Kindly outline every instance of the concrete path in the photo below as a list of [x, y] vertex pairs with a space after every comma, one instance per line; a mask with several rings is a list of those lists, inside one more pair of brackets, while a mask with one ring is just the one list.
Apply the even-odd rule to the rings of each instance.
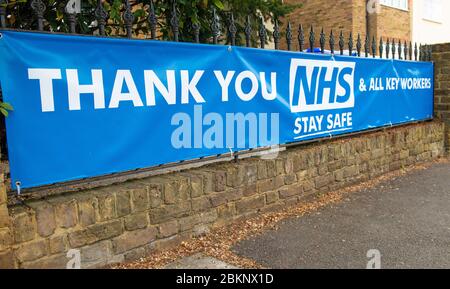
[[366, 191], [352, 194], [344, 202], [325, 208], [314, 214], [300, 218], [287, 220], [281, 224], [278, 231], [269, 231], [260, 236], [240, 243], [233, 250], [240, 255], [250, 258], [269, 268], [366, 268], [368, 261], [377, 259], [367, 257], [368, 250], [375, 249], [381, 253], [381, 268], [450, 268], [450, 163], [435, 165], [428, 169], [414, 172], [408, 175], [386, 182]]

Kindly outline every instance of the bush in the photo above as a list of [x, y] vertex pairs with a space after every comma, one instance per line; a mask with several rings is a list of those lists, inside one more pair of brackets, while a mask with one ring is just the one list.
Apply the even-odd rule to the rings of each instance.
[[[234, 15], [238, 30], [237, 43], [242, 44], [245, 38], [243, 34], [246, 18], [249, 14], [254, 32], [260, 28], [261, 18], [274, 23], [276, 19], [280, 19], [298, 6], [294, 5], [283, 4], [281, 0], [177, 0], [177, 7], [181, 41], [193, 41], [192, 24], [200, 25], [200, 41], [204, 42], [211, 38], [211, 28], [212, 10], [216, 8], [221, 25], [221, 41], [229, 43], [227, 28], [229, 24], [231, 11]], [[36, 25], [30, 6], [31, 0], [9, 0], [7, 6], [7, 27], [32, 30]], [[66, 16], [64, 12], [67, 1], [43, 0], [47, 8], [45, 12], [45, 30], [60, 32], [68, 32], [69, 28]], [[122, 14], [125, 9], [124, 0], [102, 0], [109, 17], [106, 34], [113, 36], [125, 36]], [[162, 40], [172, 39], [170, 21], [172, 15], [172, 0], [154, 0], [155, 11], [158, 18], [158, 38]], [[97, 5], [97, 0], [82, 0], [82, 11], [77, 18], [77, 32], [81, 34], [93, 34], [98, 33], [94, 12]], [[130, 0], [135, 18], [133, 32], [135, 36], [142, 37], [150, 34], [148, 20], [150, 0]], [[253, 33], [253, 42], [257, 43], [257, 35]]]

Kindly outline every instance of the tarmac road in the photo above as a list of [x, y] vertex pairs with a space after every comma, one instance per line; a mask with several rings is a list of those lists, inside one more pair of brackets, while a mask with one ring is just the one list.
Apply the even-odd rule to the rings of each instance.
[[377, 261], [375, 255], [366, 256], [369, 250], [375, 249], [380, 252], [380, 268], [450, 268], [450, 163], [438, 163], [425, 170], [416, 171], [404, 176], [380, 184], [366, 191], [350, 194], [345, 201], [325, 208], [311, 215], [284, 221], [277, 231], [267, 231], [262, 235], [242, 242], [236, 245], [233, 250], [240, 255], [253, 259], [267, 268], [348, 268], [365, 269], [369, 261]]

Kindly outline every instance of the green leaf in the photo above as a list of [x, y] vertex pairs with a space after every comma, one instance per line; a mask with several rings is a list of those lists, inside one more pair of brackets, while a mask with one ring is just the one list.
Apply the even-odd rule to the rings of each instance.
[[9, 115], [8, 111], [3, 108], [0, 107], [0, 113], [6, 117], [8, 117], [8, 113]]
[[213, 4], [218, 8], [221, 10], [224, 10], [225, 8], [225, 7], [221, 0], [213, 0]]
[[141, 17], [145, 17], [145, 15], [146, 15], [144, 10], [143, 9], [139, 9], [134, 12], [135, 17], [139, 18]]
[[12, 111], [14, 110], [11, 104], [4, 102], [6, 103], [1, 103], [0, 105], [3, 109], [7, 110]]

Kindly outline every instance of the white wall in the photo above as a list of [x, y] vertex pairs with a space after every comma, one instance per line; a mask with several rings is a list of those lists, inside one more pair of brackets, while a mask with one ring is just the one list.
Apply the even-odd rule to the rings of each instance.
[[450, 0], [440, 0], [440, 11], [436, 11], [439, 19], [436, 21], [425, 19], [426, 14], [424, 9], [425, 5], [424, 2], [429, 0], [413, 0], [412, 34], [413, 42], [428, 44], [445, 43], [450, 42]]

